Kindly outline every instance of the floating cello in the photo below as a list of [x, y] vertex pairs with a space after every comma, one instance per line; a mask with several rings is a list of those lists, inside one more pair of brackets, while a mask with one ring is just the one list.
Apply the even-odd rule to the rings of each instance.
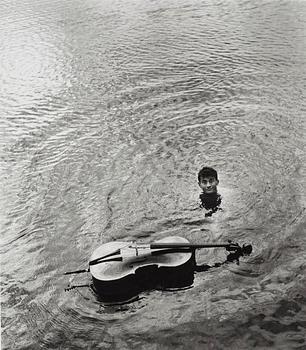
[[212, 244], [191, 244], [187, 239], [176, 236], [171, 236], [152, 243], [147, 244], [132, 242], [123, 242], [118, 241], [105, 243], [96, 249], [92, 254], [89, 261], [89, 268], [86, 270], [67, 272], [65, 274], [85, 272], [90, 272], [92, 276], [93, 288], [103, 301], [116, 301], [127, 300], [144, 290], [157, 287], [165, 289], [174, 288], [182, 288], [192, 285], [194, 277], [195, 263], [195, 249], [202, 248], [211, 248], [222, 247], [239, 257], [251, 253], [252, 247], [249, 245], [241, 247], [236, 243]]

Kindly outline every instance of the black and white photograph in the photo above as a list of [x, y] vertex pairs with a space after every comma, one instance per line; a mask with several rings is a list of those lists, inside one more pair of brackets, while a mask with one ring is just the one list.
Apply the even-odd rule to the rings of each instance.
[[1, 350], [306, 350], [306, 0], [0, 0], [0, 174]]

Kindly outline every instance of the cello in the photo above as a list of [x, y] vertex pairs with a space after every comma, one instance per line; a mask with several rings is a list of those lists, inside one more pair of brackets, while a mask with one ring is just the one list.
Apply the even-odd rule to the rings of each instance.
[[236, 243], [229, 242], [222, 244], [192, 244], [187, 239], [177, 236], [170, 236], [152, 243], [144, 243], [116, 241], [103, 244], [95, 250], [93, 252], [89, 260], [89, 269], [74, 271], [64, 273], [68, 274], [86, 272], [90, 272], [92, 277], [93, 289], [102, 301], [121, 301], [128, 300], [137, 295], [142, 291], [158, 287], [164, 289], [181, 289], [192, 285], [194, 278], [194, 272], [196, 267], [195, 256], [195, 250], [199, 248], [213, 248], [222, 247], [231, 253], [226, 261], [238, 260], [240, 256], [251, 254], [252, 249], [252, 245], [244, 245], [241, 247]]

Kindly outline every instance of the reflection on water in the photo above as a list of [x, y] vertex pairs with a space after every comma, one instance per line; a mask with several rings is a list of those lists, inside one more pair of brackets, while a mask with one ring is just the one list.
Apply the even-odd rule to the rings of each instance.
[[[7, 349], [60, 348], [70, 349], [123, 348], [154, 349], [158, 346], [165, 349], [192, 348], [289, 348], [305, 346], [305, 279], [303, 274], [305, 242], [305, 70], [306, 5], [301, 1], [281, 1], [276, 2], [171, 0], [162, 1], [76, 1], [38, 0], [34, 2], [18, 0], [14, 2], [5, 1], [1, 7], [0, 110], [1, 126], [1, 258], [3, 277], [2, 302], [2, 346]], [[240, 243], [253, 243], [253, 254], [236, 263], [196, 274], [193, 288], [173, 293], [149, 290], [133, 303], [122, 306], [107, 307], [97, 301], [89, 287], [64, 291], [68, 284], [90, 284], [90, 276], [84, 273], [69, 279], [62, 274], [68, 270], [86, 268], [89, 255], [99, 244], [114, 240], [137, 240], [149, 242], [173, 235], [185, 237], [191, 242], [225, 241], [231, 239]], [[205, 164], [218, 169], [223, 209], [207, 217], [197, 206], [198, 195], [197, 172]], [[225, 258], [223, 250], [197, 251], [198, 262], [210, 264]]]

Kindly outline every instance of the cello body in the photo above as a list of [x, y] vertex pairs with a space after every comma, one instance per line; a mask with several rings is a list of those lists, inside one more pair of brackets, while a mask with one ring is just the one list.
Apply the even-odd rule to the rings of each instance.
[[[242, 246], [229, 240], [227, 243], [190, 243], [187, 239], [176, 236], [164, 238], [155, 242], [148, 244], [133, 242], [109, 242], [98, 247], [92, 254], [89, 261], [89, 268], [75, 271], [68, 271], [63, 274], [67, 275], [88, 272], [92, 274], [93, 289], [97, 294], [100, 300], [108, 302], [126, 302], [137, 295], [142, 291], [155, 288], [168, 289], [181, 289], [193, 285], [195, 271], [205, 271], [209, 268], [216, 267], [232, 262], [239, 264], [239, 258], [252, 253], [252, 245], [248, 244]], [[212, 265], [197, 265], [195, 259], [195, 249], [200, 249], [203, 248], [224, 248], [230, 253], [224, 262]], [[78, 287], [79, 286], [71, 286], [67, 290]]]
[[[136, 246], [131, 242], [109, 242], [98, 247], [92, 254], [89, 262], [90, 268], [89, 270], [92, 276], [93, 288], [101, 300], [106, 301], [124, 301], [130, 299], [145, 290], [156, 288], [168, 289], [183, 288], [192, 285], [194, 278], [194, 266], [195, 264], [194, 251], [189, 250], [173, 252], [173, 249], [161, 248], [153, 249], [148, 245], [142, 245]], [[155, 243], [190, 243], [185, 238], [174, 236], [159, 240]], [[102, 256], [106, 259], [99, 260]]]

